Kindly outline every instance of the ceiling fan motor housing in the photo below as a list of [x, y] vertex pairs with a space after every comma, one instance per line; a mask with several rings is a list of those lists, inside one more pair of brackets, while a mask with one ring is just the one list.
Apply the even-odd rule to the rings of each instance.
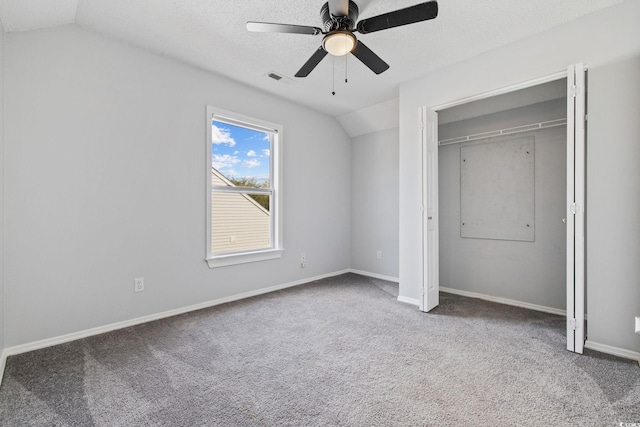
[[320, 16], [323, 23], [325, 32], [329, 32], [337, 30], [345, 30], [352, 31], [355, 27], [359, 12], [358, 7], [355, 2], [349, 0], [349, 11], [348, 16], [340, 17], [335, 17], [330, 14], [329, 9], [329, 4], [328, 2], [323, 5], [320, 12]]

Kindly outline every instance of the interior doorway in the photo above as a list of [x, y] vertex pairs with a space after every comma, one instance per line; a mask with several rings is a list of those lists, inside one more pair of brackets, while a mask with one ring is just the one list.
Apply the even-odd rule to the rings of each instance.
[[567, 316], [567, 349], [581, 353], [585, 334], [584, 314], [584, 119], [584, 67], [579, 64], [562, 73], [433, 108], [423, 108], [423, 256], [424, 278], [421, 310], [428, 311], [437, 305], [440, 287], [449, 292], [478, 297]]

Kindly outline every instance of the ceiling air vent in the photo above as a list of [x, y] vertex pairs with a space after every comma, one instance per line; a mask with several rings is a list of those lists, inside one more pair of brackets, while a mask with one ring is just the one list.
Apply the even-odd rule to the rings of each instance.
[[264, 75], [268, 78], [280, 83], [288, 85], [294, 84], [294, 80], [274, 71], [270, 71]]

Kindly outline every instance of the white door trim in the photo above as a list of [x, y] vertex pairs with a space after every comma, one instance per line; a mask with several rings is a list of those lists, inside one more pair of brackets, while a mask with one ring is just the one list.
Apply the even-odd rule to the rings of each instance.
[[438, 111], [478, 100], [480, 100], [507, 93], [539, 85], [553, 81], [562, 79], [567, 77], [567, 70], [563, 70], [563, 71], [508, 86], [471, 96], [452, 101], [446, 103], [431, 107], [431, 110]]

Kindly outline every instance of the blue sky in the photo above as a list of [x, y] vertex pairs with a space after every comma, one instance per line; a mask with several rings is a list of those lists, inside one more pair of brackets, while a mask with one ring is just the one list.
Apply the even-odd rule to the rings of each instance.
[[270, 156], [270, 142], [268, 133], [248, 129], [212, 120], [212, 166], [229, 178], [255, 177], [260, 183], [269, 179]]

